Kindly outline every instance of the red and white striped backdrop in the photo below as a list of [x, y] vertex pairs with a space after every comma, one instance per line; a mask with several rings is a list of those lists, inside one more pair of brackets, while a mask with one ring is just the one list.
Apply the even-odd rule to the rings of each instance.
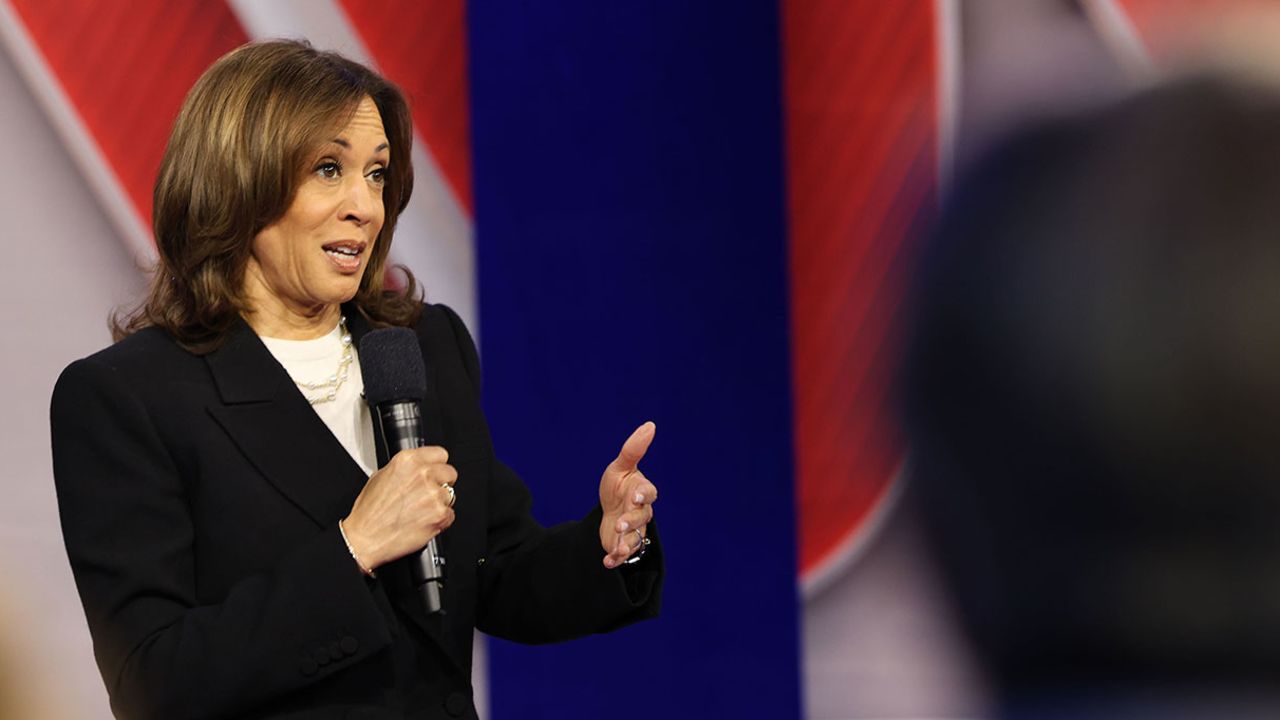
[[[189, 86], [216, 57], [252, 38], [303, 37], [375, 65], [408, 92], [415, 116], [415, 196], [397, 232], [396, 259], [412, 267], [437, 300], [450, 303], [476, 329], [465, 3], [461, 0], [137, 0], [128, 3], [87, 0], [0, 0], [0, 40], [10, 64], [0, 64], [0, 84], [14, 68], [79, 175], [55, 175], [59, 184], [32, 187], [18, 172], [0, 184], [0, 206], [11, 217], [9, 230], [24, 228], [22, 211], [51, 193], [67, 203], [87, 195], [69, 184], [87, 186], [97, 207], [66, 208], [67, 215], [104, 213], [112, 227], [60, 246], [58, 237], [41, 238], [46, 254], [16, 246], [13, 256], [34, 264], [34, 286], [81, 285], [83, 294], [55, 308], [60, 327], [34, 321], [17, 329], [38, 339], [5, 354], [1, 368], [13, 383], [5, 449], [13, 459], [11, 504], [0, 513], [0, 560], [49, 600], [20, 606], [45, 652], [30, 667], [58, 679], [70, 717], [106, 717], [105, 702], [58, 540], [48, 467], [46, 430], [25, 427], [44, 414], [53, 374], [66, 362], [105, 343], [101, 308], [128, 300], [138, 281], [90, 243], [123, 241], [122, 254], [144, 265], [153, 255], [149, 229], [151, 187], [170, 125]], [[872, 578], [874, 568], [852, 566], [891, 508], [904, 451], [885, 414], [894, 340], [891, 332], [913, 248], [904, 243], [910, 227], [929, 218], [953, 153], [961, 75], [960, 0], [781, 1], [791, 254], [793, 373], [800, 566], [812, 624], [831, 641], [808, 647], [810, 709], [871, 692], [874, 679], [838, 670], [868, 666], [848, 656], [873, 651], [841, 636], [844, 619], [868, 610], [829, 605], [852, 596], [845, 591], [859, 571]], [[1181, 15], [1242, 0], [1080, 0], [1107, 47], [1137, 63], [1146, 62], [1144, 43]], [[34, 128], [34, 114], [0, 109], [0, 128]], [[25, 281], [12, 283], [5, 306], [12, 310], [33, 307]], [[934, 647], [929, 638], [904, 643], [906, 662], [923, 659]], [[46, 139], [34, 131], [8, 139], [46, 152]], [[25, 169], [26, 176], [44, 178], [43, 168]]]

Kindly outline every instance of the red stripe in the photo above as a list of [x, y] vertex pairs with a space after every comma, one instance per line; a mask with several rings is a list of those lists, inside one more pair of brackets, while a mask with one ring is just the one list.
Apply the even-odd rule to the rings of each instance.
[[128, 3], [106, 3], [89, 0], [10, 0], [73, 107], [141, 217], [150, 220], [152, 187], [172, 124], [186, 94], [200, 74], [221, 55], [247, 41], [247, 36], [225, 3], [200, 0], [132, 0]]
[[417, 130], [459, 201], [469, 214], [472, 209], [471, 164], [469, 128], [466, 29], [464, 0], [340, 0], [341, 5], [381, 71], [400, 86], [409, 98]]
[[895, 323], [910, 264], [912, 229], [932, 211], [936, 180], [935, 60], [933, 2], [924, 0], [879, 3], [787, 0], [783, 5], [789, 206], [796, 467], [800, 533], [800, 567], [803, 575], [824, 562], [868, 517], [902, 461], [902, 445], [889, 410], [889, 382], [896, 359]]

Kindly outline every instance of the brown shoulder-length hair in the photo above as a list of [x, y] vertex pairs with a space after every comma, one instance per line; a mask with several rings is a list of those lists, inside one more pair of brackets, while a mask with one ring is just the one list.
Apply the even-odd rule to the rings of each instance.
[[113, 317], [110, 325], [116, 341], [148, 326], [162, 327], [191, 352], [204, 353], [217, 348], [238, 316], [250, 311], [242, 289], [255, 235], [284, 215], [321, 145], [346, 124], [364, 97], [371, 97], [381, 114], [391, 158], [383, 188], [385, 219], [354, 300], [360, 312], [376, 326], [414, 324], [421, 307], [416, 281], [407, 268], [397, 267], [406, 278], [402, 288], [389, 291], [383, 284], [395, 222], [409, 200], [413, 182], [411, 162], [412, 124], [406, 100], [394, 85], [362, 65], [331, 52], [318, 51], [303, 41], [270, 41], [244, 45], [219, 59], [201, 76], [184, 101], [169, 140], [154, 188], [153, 228], [158, 256], [147, 298], [132, 311]]

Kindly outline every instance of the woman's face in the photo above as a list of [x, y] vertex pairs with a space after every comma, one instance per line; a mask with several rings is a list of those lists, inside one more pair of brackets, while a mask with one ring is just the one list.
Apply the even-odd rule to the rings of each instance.
[[390, 158], [389, 146], [379, 111], [373, 101], [366, 96], [347, 125], [331, 141], [322, 146], [308, 174], [298, 187], [295, 197], [283, 216], [256, 235], [245, 276], [246, 294], [253, 310], [276, 314], [282, 311], [311, 317], [355, 296], [384, 219], [383, 187]]

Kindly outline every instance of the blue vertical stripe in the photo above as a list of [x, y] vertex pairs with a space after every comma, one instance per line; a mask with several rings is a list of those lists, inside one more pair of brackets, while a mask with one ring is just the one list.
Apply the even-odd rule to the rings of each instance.
[[594, 502], [600, 472], [633, 428], [648, 418], [658, 423], [656, 442], [642, 467], [661, 489], [657, 511], [669, 569], [662, 618], [612, 634], [551, 647], [528, 648], [495, 641], [490, 657], [493, 718], [790, 718], [800, 714], [782, 150], [778, 10], [775, 0], [723, 2], [569, 0], [560, 2], [472, 2], [468, 16], [481, 334], [486, 404], [499, 452], [533, 487], [538, 518], [548, 523], [580, 517]]

